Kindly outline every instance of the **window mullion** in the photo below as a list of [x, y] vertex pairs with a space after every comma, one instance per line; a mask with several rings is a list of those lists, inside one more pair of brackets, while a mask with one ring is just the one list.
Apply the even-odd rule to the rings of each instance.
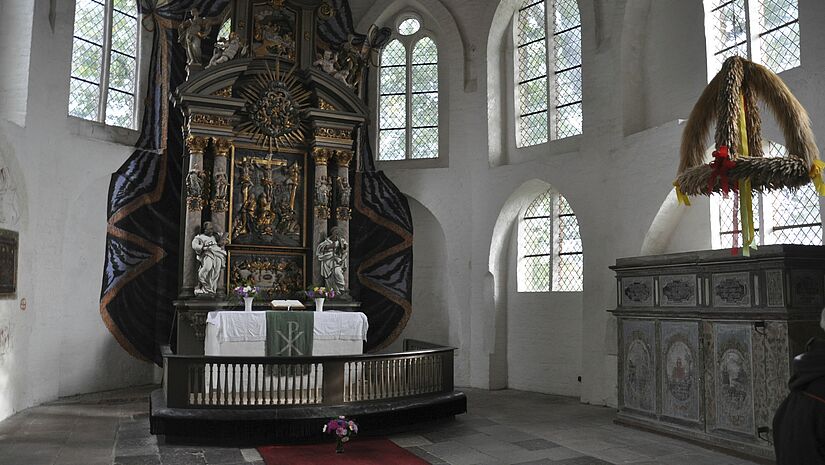
[[133, 111], [131, 129], [137, 129], [137, 127], [139, 116], [139, 107], [137, 103], [140, 87], [141, 52], [142, 43], [141, 36], [141, 23], [138, 19], [136, 22], [136, 30], [134, 31], [136, 35], [135, 48], [135, 67], [133, 73]]
[[110, 64], [111, 60], [113, 11], [113, 0], [106, 0], [105, 5], [104, 25], [103, 58], [100, 91], [100, 99], [98, 111], [98, 121], [102, 123], [106, 123], [106, 111], [109, 88]]
[[405, 159], [412, 159], [412, 93], [412, 47], [414, 42], [408, 40], [405, 45], [406, 61], [406, 76], [407, 76], [405, 101], [406, 113], [406, 150]]
[[[545, 0], [545, 33], [546, 55], [546, 73], [547, 77], [546, 90], [547, 91], [546, 100], [547, 121], [548, 127], [547, 129], [548, 141], [557, 139], [556, 128], [556, 111], [552, 111], [556, 106], [555, 87], [556, 83], [555, 66], [554, 58], [555, 54], [554, 46], [555, 42], [553, 33], [554, 31], [554, 25], [551, 19], [555, 17], [555, 2]], [[552, 289], [552, 278], [551, 280], [551, 291]]]
[[760, 23], [761, 18], [758, 9], [758, 1], [744, 0], [745, 4], [745, 13], [746, 19], [745, 23], [746, 31], [746, 36], [748, 39], [747, 47], [748, 51], [748, 58], [753, 61], [758, 63], [762, 63], [761, 54], [760, 39], [759, 35]]

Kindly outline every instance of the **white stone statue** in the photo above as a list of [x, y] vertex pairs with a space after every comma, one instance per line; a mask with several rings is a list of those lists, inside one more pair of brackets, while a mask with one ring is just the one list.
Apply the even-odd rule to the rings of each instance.
[[240, 50], [241, 46], [237, 33], [231, 32], [228, 38], [221, 38], [215, 45], [213, 55], [209, 63], [206, 67], [207, 68], [229, 61], [234, 58]]
[[226, 264], [227, 253], [223, 248], [226, 239], [225, 235], [216, 231], [212, 222], [206, 221], [203, 225], [201, 233], [195, 236], [192, 242], [192, 247], [195, 252], [197, 260], [199, 264], [197, 273], [198, 283], [194, 291], [195, 295], [212, 295], [216, 294], [221, 273]]
[[348, 265], [348, 244], [342, 236], [340, 228], [336, 226], [330, 230], [330, 235], [317, 246], [316, 255], [320, 263], [320, 271], [326, 288], [334, 290], [338, 294], [344, 294], [346, 291], [346, 284], [345, 275]]
[[178, 28], [178, 41], [184, 47], [187, 57], [187, 64], [189, 67], [202, 65], [201, 39], [207, 37], [212, 27], [209, 19], [200, 16], [200, 12], [197, 8], [193, 8], [189, 11], [192, 17], [181, 22]]
[[312, 65], [317, 66], [327, 73], [334, 76], [339, 70], [337, 68], [337, 54], [329, 50], [324, 50], [323, 55], [319, 55], [317, 60]]

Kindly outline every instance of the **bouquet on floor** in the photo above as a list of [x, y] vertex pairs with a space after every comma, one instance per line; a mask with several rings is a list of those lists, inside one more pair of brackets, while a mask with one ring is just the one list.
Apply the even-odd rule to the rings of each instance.
[[347, 419], [343, 416], [339, 416], [338, 418], [329, 420], [323, 427], [322, 432], [335, 435], [337, 440], [336, 445], [336, 453], [343, 453], [343, 444], [349, 441], [351, 436], [358, 434], [358, 425], [352, 420]]

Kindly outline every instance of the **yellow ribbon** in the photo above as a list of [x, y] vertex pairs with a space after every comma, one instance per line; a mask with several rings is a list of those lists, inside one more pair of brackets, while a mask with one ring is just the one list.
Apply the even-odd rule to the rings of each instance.
[[822, 160], [816, 159], [810, 171], [810, 176], [813, 182], [817, 192], [821, 196], [825, 196], [825, 182], [823, 182], [822, 173], [825, 168], [825, 164]]
[[[679, 205], [680, 204], [684, 204], [686, 207], [691, 205], [689, 198], [685, 193], [681, 191], [680, 187], [677, 181], [673, 181], [673, 185], [675, 189]], [[825, 164], [822, 165], [825, 166]]]
[[[754, 242], [755, 228], [753, 221], [752, 188], [751, 180], [747, 178], [739, 180], [740, 212], [743, 242], [742, 247], [742, 255], [746, 257], [750, 255], [750, 249], [754, 249], [758, 248]], [[740, 157], [749, 157], [749, 152], [745, 111], [744, 95], [740, 95], [738, 123], [740, 137], [739, 152]]]

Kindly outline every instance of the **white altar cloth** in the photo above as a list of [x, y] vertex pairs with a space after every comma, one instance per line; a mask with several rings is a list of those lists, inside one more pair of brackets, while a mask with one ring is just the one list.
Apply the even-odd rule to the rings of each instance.
[[[205, 356], [266, 356], [266, 311], [241, 312], [237, 311], [214, 311], [207, 314], [204, 352]], [[368, 320], [365, 314], [360, 312], [323, 311], [314, 313], [312, 356], [331, 355], [357, 355], [363, 353], [363, 343], [366, 339], [368, 330]]]

